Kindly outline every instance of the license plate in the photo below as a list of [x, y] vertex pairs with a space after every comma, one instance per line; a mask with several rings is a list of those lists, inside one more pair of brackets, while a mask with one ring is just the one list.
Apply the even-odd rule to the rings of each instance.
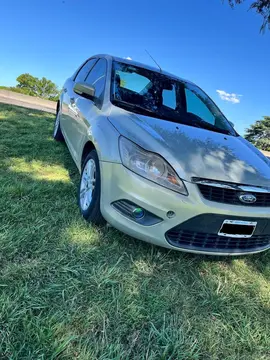
[[222, 236], [240, 238], [250, 238], [253, 234], [256, 228], [257, 224], [257, 222], [252, 222], [236, 220], [225, 220], [222, 225], [218, 233], [218, 235]]

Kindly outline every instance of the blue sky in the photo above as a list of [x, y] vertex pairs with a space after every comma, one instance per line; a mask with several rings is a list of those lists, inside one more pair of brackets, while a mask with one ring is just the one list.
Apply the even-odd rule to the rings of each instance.
[[27, 72], [39, 77], [45, 76], [61, 86], [64, 82], [85, 59], [96, 53], [108, 53], [122, 57], [130, 57], [135, 60], [153, 65], [145, 51], [146, 47], [164, 69], [194, 82], [204, 89], [218, 105], [230, 121], [234, 122], [238, 131], [242, 134], [247, 126], [266, 115], [270, 115], [270, 30], [263, 35], [259, 33], [261, 18], [252, 11], [247, 12], [249, 1], [232, 11], [226, 1], [223, 5], [221, 0], [178, 0], [164, 1], [138, 0], [131, 2], [124, 0], [23, 0], [1, 0], [0, 40], [1, 48], [0, 75], [0, 85], [15, 85], [17, 75]]

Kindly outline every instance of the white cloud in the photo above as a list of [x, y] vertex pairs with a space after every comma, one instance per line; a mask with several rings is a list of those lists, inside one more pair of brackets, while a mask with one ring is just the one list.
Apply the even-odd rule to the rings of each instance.
[[130, 57], [124, 57], [124, 59], [131, 60], [133, 59]]
[[228, 93], [223, 90], [216, 90], [222, 100], [234, 103], [235, 104], [240, 103], [240, 97], [243, 96], [238, 94], [232, 93]]

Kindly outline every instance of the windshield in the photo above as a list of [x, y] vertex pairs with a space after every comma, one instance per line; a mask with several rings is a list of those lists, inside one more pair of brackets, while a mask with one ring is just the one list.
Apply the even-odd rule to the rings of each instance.
[[181, 80], [181, 81], [160, 73], [143, 68], [119, 62], [114, 62], [113, 65], [111, 95], [111, 100], [114, 105], [131, 111], [137, 113], [192, 126], [204, 128], [214, 131], [237, 136], [236, 132], [225, 117], [211, 99], [197, 86]]

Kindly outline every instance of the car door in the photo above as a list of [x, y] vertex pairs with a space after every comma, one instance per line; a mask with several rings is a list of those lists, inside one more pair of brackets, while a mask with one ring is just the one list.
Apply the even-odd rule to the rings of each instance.
[[74, 128], [72, 135], [72, 141], [75, 153], [77, 158], [79, 162], [81, 158], [82, 148], [88, 135], [89, 130], [91, 133], [91, 127], [95, 121], [96, 118], [101, 115], [102, 111], [101, 112], [104, 96], [105, 86], [106, 80], [107, 64], [107, 60], [103, 58], [100, 58], [91, 69], [84, 82], [95, 89], [95, 97], [92, 101], [79, 95], [76, 95], [76, 105], [79, 111], [75, 121], [73, 119], [74, 127], [76, 127], [76, 132]]
[[62, 111], [61, 122], [61, 127], [71, 154], [75, 161], [77, 161], [76, 155], [75, 146], [73, 139], [76, 138], [76, 132], [78, 131], [78, 127], [76, 125], [79, 119], [79, 109], [77, 105], [78, 96], [73, 90], [75, 83], [79, 82], [83, 83], [88, 75], [91, 69], [94, 65], [98, 59], [96, 58], [91, 58], [84, 63], [77, 73], [74, 78], [68, 79], [64, 86], [63, 91]]

